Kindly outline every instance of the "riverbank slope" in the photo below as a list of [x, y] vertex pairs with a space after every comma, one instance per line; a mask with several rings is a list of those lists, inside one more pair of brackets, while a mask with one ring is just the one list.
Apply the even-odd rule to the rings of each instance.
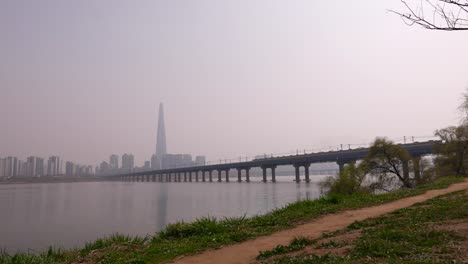
[[[275, 236], [282, 231], [286, 234], [322, 216], [360, 208], [384, 204], [401, 199], [420, 195], [431, 189], [443, 189], [455, 183], [463, 182], [464, 178], [456, 177], [447, 177], [439, 179], [432, 183], [412, 189], [401, 190], [378, 195], [362, 194], [347, 196], [329, 196], [316, 200], [309, 200], [297, 202], [264, 215], [248, 218], [243, 217], [219, 219], [207, 217], [191, 223], [177, 223], [169, 225], [165, 230], [151, 237], [139, 238], [117, 235], [97, 240], [87, 244], [83, 248], [72, 250], [60, 250], [52, 249], [39, 255], [18, 254], [13, 256], [6, 254], [0, 254], [0, 263], [112, 263], [159, 263], [177, 259], [183, 256], [193, 255], [211, 249], [225, 247], [220, 251], [233, 247], [240, 246], [246, 243], [251, 243], [260, 237], [271, 235]], [[263, 248], [258, 248], [249, 258], [255, 257], [259, 250], [266, 250], [277, 245], [276, 241]], [[178, 259], [180, 263], [202, 256], [202, 255]], [[203, 254], [210, 254], [220, 250], [213, 250]], [[289, 243], [288, 239], [280, 242]], [[236, 255], [244, 254], [236, 251]]]

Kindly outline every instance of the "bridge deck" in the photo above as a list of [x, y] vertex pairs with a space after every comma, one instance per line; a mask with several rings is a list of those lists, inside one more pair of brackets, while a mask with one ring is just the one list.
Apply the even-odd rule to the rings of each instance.
[[[203, 171], [207, 172], [212, 171], [223, 171], [233, 169], [248, 169], [258, 167], [265, 168], [269, 168], [286, 165], [306, 166], [315, 163], [335, 162], [343, 164], [349, 162], [363, 159], [369, 153], [369, 148], [357, 148], [359, 149], [354, 149], [338, 151], [320, 152], [307, 154], [295, 155], [257, 159], [251, 161], [209, 165], [178, 168], [143, 171], [116, 175], [112, 177], [135, 176], [156, 175], [173, 173], [194, 172]], [[434, 145], [441, 141], [429, 141], [425, 142], [418, 142], [407, 144], [399, 144], [404, 148], [414, 157], [432, 154], [433, 152]]]

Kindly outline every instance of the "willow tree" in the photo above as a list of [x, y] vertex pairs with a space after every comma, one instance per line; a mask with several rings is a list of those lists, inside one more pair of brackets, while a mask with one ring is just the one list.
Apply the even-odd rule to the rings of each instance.
[[376, 184], [380, 184], [382, 190], [385, 184], [392, 181], [395, 177], [404, 187], [411, 188], [414, 186], [409, 178], [408, 167], [408, 163], [411, 159], [410, 154], [402, 147], [385, 138], [377, 138], [371, 146], [368, 154], [363, 161], [363, 166], [366, 167], [369, 174], [375, 176], [377, 179]]

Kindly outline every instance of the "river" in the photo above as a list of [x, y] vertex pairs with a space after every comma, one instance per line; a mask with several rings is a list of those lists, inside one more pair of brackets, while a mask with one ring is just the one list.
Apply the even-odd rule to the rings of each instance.
[[51, 246], [58, 248], [70, 248], [83, 246], [85, 242], [116, 233], [144, 236], [160, 230], [169, 223], [180, 221], [190, 221], [203, 216], [223, 217], [262, 214], [299, 200], [314, 199], [320, 196], [318, 181], [324, 176], [313, 176], [311, 183], [293, 183], [293, 177], [278, 177], [278, 183], [261, 183], [259, 178], [251, 178], [255, 182], [205, 183], [112, 182], [45, 183], [27, 184], [12, 184], [0, 185], [0, 248], [10, 253], [21, 252], [37, 253]]

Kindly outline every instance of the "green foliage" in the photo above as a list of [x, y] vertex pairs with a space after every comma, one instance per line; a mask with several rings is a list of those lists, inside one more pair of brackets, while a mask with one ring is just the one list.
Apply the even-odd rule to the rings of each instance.
[[459, 240], [460, 238], [451, 232], [432, 229], [431, 226], [435, 223], [453, 219], [464, 219], [468, 214], [468, 196], [459, 197], [463, 192], [459, 192], [435, 198], [428, 201], [412, 207], [400, 210], [388, 216], [378, 218], [378, 225], [375, 219], [365, 220], [360, 224], [364, 231], [364, 235], [359, 239], [353, 252], [353, 256], [361, 258], [394, 258], [399, 259], [404, 258], [411, 259], [432, 258], [430, 254], [435, 246], [443, 246]]
[[362, 184], [365, 179], [366, 175], [366, 169], [362, 166], [357, 166], [353, 163], [345, 167], [342, 172], [335, 177], [328, 177], [322, 182], [320, 184], [322, 191], [333, 195], [350, 195], [356, 193], [364, 193], [368, 192], [368, 189], [363, 187]]
[[319, 256], [315, 255], [299, 256], [288, 256], [276, 259], [268, 263], [277, 264], [307, 264], [324, 263], [337, 264], [346, 263], [350, 263], [348, 259], [338, 256], [330, 254], [325, 254], [327, 255]]
[[143, 237], [145, 238], [137, 237], [133, 237], [125, 235], [117, 234], [115, 234], [108, 237], [102, 238], [95, 241], [86, 243], [83, 249], [79, 251], [82, 256], [83, 256], [91, 252], [92, 251], [105, 248], [114, 245], [118, 244], [137, 245], [142, 245], [148, 241], [149, 237]]
[[391, 180], [391, 177], [396, 177], [405, 187], [410, 188], [414, 187], [409, 178], [407, 173], [404, 170], [404, 166], [411, 158], [410, 154], [402, 147], [385, 138], [376, 138], [376, 139], [369, 149], [369, 153], [363, 161], [362, 165], [368, 169], [368, 173], [374, 176], [378, 180], [377, 184], [384, 186], [386, 181]]
[[464, 175], [468, 173], [468, 124], [457, 126], [453, 126], [438, 130], [434, 134], [440, 138], [442, 142], [435, 147], [435, 150], [438, 155], [435, 161], [436, 173], [441, 176], [452, 175]]
[[257, 256], [257, 260], [260, 260], [268, 258], [272, 256], [286, 253], [303, 249], [308, 245], [315, 243], [315, 241], [305, 237], [295, 237], [288, 246], [279, 245], [277, 246], [271, 250], [264, 251], [260, 251], [259, 255]]

